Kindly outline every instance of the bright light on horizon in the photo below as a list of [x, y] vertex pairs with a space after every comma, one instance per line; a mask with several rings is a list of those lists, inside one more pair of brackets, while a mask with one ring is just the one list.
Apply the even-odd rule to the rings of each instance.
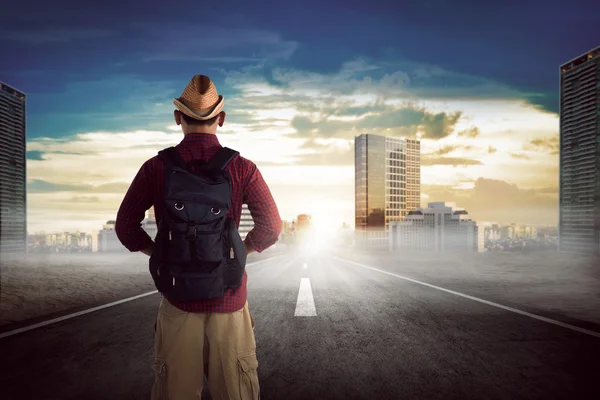
[[309, 252], [319, 252], [331, 247], [334, 243], [338, 235], [339, 228], [341, 228], [344, 219], [339, 215], [339, 203], [326, 198], [321, 198], [317, 201], [312, 203], [313, 207], [307, 208], [306, 214], [311, 215], [310, 226], [304, 235], [304, 240], [302, 240], [302, 246]]

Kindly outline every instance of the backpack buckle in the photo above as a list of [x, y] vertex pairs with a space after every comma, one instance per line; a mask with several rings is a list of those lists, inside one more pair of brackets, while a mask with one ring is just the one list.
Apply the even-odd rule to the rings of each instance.
[[193, 224], [189, 224], [188, 227], [188, 229], [186, 233], [186, 239], [189, 240], [195, 240], [197, 235], [196, 230], [196, 226]]

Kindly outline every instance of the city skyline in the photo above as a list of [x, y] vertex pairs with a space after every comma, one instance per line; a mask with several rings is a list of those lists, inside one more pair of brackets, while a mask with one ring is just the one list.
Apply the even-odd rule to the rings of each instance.
[[[208, 73], [225, 97], [226, 121], [218, 140], [256, 162], [270, 186], [285, 221], [305, 212], [313, 215], [315, 221], [354, 223], [354, 138], [362, 133], [412, 138], [421, 133], [421, 205], [436, 201], [456, 202], [468, 210], [475, 220], [538, 225], [558, 225], [558, 66], [597, 46], [598, 28], [590, 24], [580, 29], [580, 21], [590, 19], [585, 7], [577, 11], [531, 4], [520, 7], [520, 15], [513, 16], [504, 9], [464, 3], [436, 5], [436, 10], [453, 16], [452, 22], [435, 15], [428, 2], [401, 11], [391, 4], [361, 9], [349, 5], [345, 12], [323, 4], [319, 34], [304, 31], [299, 17], [309, 9], [286, 10], [269, 7], [279, 18], [265, 18], [263, 6], [238, 5], [239, 12], [221, 26], [212, 26], [222, 10], [205, 11], [203, 28], [183, 24], [166, 12], [159, 18], [141, 9], [137, 23], [124, 28], [119, 14], [90, 7], [89, 27], [69, 25], [70, 17], [83, 11], [73, 9], [45, 18], [35, 10], [26, 13], [19, 4], [7, 9], [7, 21], [0, 29], [0, 44], [8, 52], [25, 55], [2, 67], [2, 80], [28, 95], [28, 231], [93, 230], [114, 217], [124, 194], [141, 163], [162, 148], [178, 143], [182, 137], [172, 119], [172, 98], [178, 96], [192, 74]], [[510, 31], [484, 17], [489, 13], [513, 18]], [[564, 27], [578, 26], [567, 34], [551, 31], [546, 21], [558, 19]], [[191, 38], [208, 36], [215, 39], [203, 48]], [[465, 21], [479, 35], [471, 35], [458, 27]], [[541, 48], [535, 43], [554, 39], [556, 45]], [[494, 32], [501, 29], [509, 36], [500, 40]]]

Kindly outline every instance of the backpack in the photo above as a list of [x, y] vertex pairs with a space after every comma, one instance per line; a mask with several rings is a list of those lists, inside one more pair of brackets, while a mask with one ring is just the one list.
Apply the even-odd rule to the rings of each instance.
[[165, 161], [165, 187], [163, 197], [164, 206], [162, 219], [159, 223], [153, 251], [150, 261], [150, 271], [157, 290], [170, 300], [184, 302], [211, 299], [222, 297], [226, 290], [239, 287], [244, 275], [247, 253], [244, 243], [240, 236], [234, 219], [227, 217], [231, 206], [232, 190], [231, 176], [225, 169], [229, 162], [240, 153], [225, 147], [220, 149], [216, 156], [208, 163], [197, 162], [200, 171], [193, 173], [187, 166], [175, 147], [171, 147], [160, 151], [157, 155]]

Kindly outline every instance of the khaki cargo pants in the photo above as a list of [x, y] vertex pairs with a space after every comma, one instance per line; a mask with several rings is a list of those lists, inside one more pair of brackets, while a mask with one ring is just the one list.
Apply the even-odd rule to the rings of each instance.
[[260, 400], [257, 371], [258, 365], [254, 332], [254, 320], [250, 314], [247, 301], [243, 309], [230, 313], [188, 313], [177, 308], [163, 297], [158, 312], [155, 337], [155, 381], [152, 389], [151, 400], [200, 400], [205, 377], [212, 400]]

